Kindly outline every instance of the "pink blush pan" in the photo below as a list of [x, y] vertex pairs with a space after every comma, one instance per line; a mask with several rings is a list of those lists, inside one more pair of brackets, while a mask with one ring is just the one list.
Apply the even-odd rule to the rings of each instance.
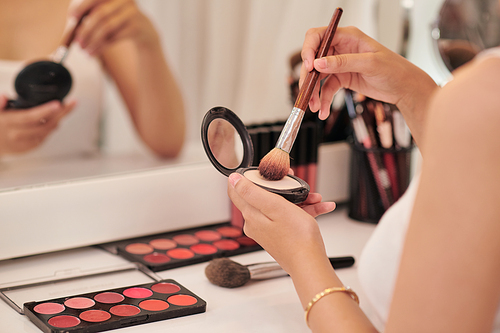
[[256, 242], [244, 235], [242, 228], [235, 226], [228, 222], [176, 231], [126, 240], [116, 243], [116, 247], [118, 254], [132, 262], [139, 262], [155, 272], [209, 261], [215, 258], [231, 256], [255, 251], [263, 249]]

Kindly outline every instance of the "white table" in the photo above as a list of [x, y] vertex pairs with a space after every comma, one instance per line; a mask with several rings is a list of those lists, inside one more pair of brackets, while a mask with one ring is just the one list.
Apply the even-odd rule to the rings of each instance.
[[[256, 332], [262, 333], [267, 332], [309, 332], [303, 317], [303, 311], [290, 278], [284, 277], [260, 281], [251, 281], [242, 287], [231, 289], [222, 288], [211, 284], [205, 277], [204, 272], [207, 262], [157, 273], [159, 276], [176, 280], [205, 300], [208, 308], [205, 313], [114, 330], [120, 332], [158, 332], [181, 333], [198, 332], [210, 333], [231, 332], [245, 333]], [[347, 209], [343, 206], [332, 213], [318, 218], [318, 222], [322, 231], [328, 256], [346, 256], [351, 255], [358, 259], [364, 245], [376, 225], [350, 220], [347, 215]], [[38, 333], [39, 329], [24, 316], [17, 313], [5, 303], [0, 300], [0, 332], [11, 333], [15, 332]], [[374, 320], [373, 311], [365, 298], [358, 281], [355, 263], [353, 267], [336, 270], [345, 284], [350, 286], [359, 294], [362, 309]], [[242, 264], [248, 264], [273, 260], [264, 250], [232, 257], [232, 259]]]

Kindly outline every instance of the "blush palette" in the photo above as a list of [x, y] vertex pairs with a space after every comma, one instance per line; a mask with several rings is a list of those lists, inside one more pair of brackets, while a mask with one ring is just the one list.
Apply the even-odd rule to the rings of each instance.
[[24, 313], [44, 332], [98, 332], [178, 317], [201, 313], [206, 311], [206, 302], [174, 280], [169, 279], [145, 284], [119, 288], [38, 302], [29, 302], [24, 304]]
[[138, 238], [116, 243], [116, 248], [118, 253], [125, 258], [131, 261], [141, 263], [153, 271], [160, 271], [192, 264], [209, 261], [218, 257], [225, 257], [254, 251], [263, 249], [256, 242], [244, 235], [242, 229], [234, 226], [228, 222], [225, 223], [150, 236]]

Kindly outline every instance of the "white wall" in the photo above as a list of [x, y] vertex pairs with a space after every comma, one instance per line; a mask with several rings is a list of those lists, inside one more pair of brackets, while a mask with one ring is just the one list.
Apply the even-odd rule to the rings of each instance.
[[[294, 52], [301, 49], [304, 36], [308, 28], [327, 24], [335, 8], [340, 5], [344, 10], [340, 26], [355, 25], [395, 52], [401, 52], [403, 14], [402, 3], [413, 3], [413, 9], [410, 14], [410, 34], [408, 58], [431, 75], [437, 82], [442, 82], [446, 77], [433, 53], [430, 31], [443, 0], [218, 0], [137, 0], [138, 4], [153, 21], [161, 35], [165, 53], [179, 81], [185, 98], [188, 121], [188, 140], [198, 140], [201, 120], [206, 111], [214, 106], [226, 106], [236, 112], [245, 123], [285, 119], [289, 114], [291, 106], [286, 78], [288, 74], [288, 58]], [[124, 106], [114, 88], [110, 86], [107, 95], [107, 148], [112, 151], [141, 150], [142, 145], [137, 138], [127, 115], [123, 110]]]
[[[167, 57], [178, 79], [184, 94], [188, 120], [188, 139], [198, 141], [202, 116], [213, 106], [225, 106], [236, 112], [245, 123], [286, 119], [291, 111], [287, 81], [289, 55], [301, 49], [304, 37], [308, 28], [327, 25], [336, 7], [340, 6], [345, 10], [339, 26], [355, 25], [370, 35], [376, 37], [376, 17], [378, 12], [376, 0], [165, 0], [137, 0], [138, 4], [153, 21], [162, 37], [163, 46]], [[131, 149], [140, 149], [141, 145], [138, 141], [116, 93], [112, 89], [108, 93], [107, 144], [110, 151], [121, 151]]]

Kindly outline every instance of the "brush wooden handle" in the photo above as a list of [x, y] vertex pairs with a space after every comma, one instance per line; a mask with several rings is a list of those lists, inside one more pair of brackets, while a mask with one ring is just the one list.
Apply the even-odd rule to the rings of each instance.
[[[305, 111], [308, 105], [312, 95], [312, 93], [317, 83], [320, 73], [314, 69], [308, 73], [302, 85], [296, 100], [294, 106], [301, 110]], [[326, 56], [337, 28], [340, 19], [343, 12], [342, 8], [338, 7], [335, 11], [328, 26], [326, 30], [315, 58], [321, 58]]]
[[76, 34], [76, 30], [81, 23], [83, 19], [89, 12], [90, 11], [86, 11], [79, 19], [76, 19], [76, 17], [72, 17], [72, 21], [71, 23], [72, 25], [66, 29], [63, 33], [63, 35], [61, 41], [61, 46], [67, 47], [68, 49], [71, 44]]

